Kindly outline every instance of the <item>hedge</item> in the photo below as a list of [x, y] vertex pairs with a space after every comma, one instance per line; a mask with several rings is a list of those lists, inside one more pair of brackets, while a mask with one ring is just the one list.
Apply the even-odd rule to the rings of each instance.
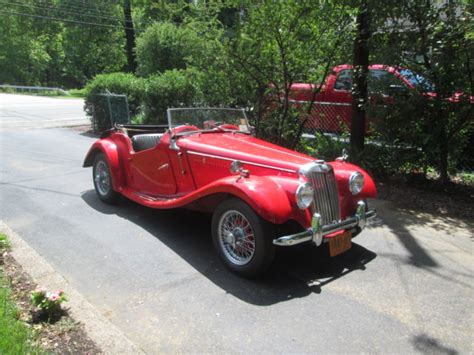
[[124, 94], [128, 97], [130, 116], [136, 121], [149, 124], [158, 123], [162, 124], [166, 123], [166, 109], [172, 107], [193, 106], [200, 102], [198, 91], [194, 84], [195, 78], [190, 70], [169, 70], [160, 75], [152, 76], [148, 78], [140, 78], [133, 75], [124, 73], [102, 74], [95, 77], [85, 88], [85, 110], [90, 117], [95, 117], [96, 128], [100, 131], [110, 128], [110, 115], [105, 97], [101, 95], [109, 92], [115, 94]]
[[176, 107], [193, 106], [199, 101], [197, 91], [190, 78], [187, 71], [183, 70], [169, 70], [160, 75], [154, 76], [148, 78], [143, 102], [144, 113], [145, 119], [145, 123], [158, 123], [163, 124], [167, 122], [166, 113], [167, 108]]

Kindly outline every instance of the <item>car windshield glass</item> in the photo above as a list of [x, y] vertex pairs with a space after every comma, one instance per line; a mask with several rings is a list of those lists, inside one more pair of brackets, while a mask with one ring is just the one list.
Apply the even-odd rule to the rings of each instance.
[[170, 129], [180, 126], [185, 125], [195, 126], [200, 131], [210, 132], [217, 131], [225, 131], [229, 130], [234, 131], [238, 131], [248, 133], [250, 131], [246, 115], [244, 109], [212, 108], [172, 108], [167, 110]]
[[419, 90], [427, 92], [428, 91], [434, 91], [434, 86], [429, 80], [418, 74], [408, 69], [402, 69], [401, 71], [400, 69], [400, 74]]

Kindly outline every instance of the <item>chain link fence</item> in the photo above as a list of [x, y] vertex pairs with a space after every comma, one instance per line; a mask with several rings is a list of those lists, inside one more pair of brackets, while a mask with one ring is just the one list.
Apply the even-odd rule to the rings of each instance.
[[[331, 139], [340, 143], [349, 144], [349, 140], [352, 112], [352, 105], [348, 103], [323, 102], [317, 101], [313, 103], [309, 113], [302, 114], [301, 118], [306, 120], [303, 131], [303, 137], [311, 139], [315, 139], [318, 134], [324, 135], [327, 139]], [[394, 150], [401, 155], [406, 155], [408, 151], [418, 150], [419, 154], [423, 154], [420, 148], [414, 147], [409, 144], [404, 143], [403, 140], [390, 140], [387, 135], [375, 122], [376, 118], [371, 118], [370, 113], [366, 123], [366, 145], [371, 146], [381, 147]], [[469, 175], [474, 181], [474, 125], [471, 124], [468, 135], [468, 142], [461, 155], [450, 161], [451, 169], [455, 175]], [[292, 101], [292, 104], [302, 109], [311, 102], [308, 101]]]
[[117, 123], [122, 124], [126, 124], [130, 123], [130, 114], [128, 100], [127, 96], [117, 94], [107, 93], [105, 94], [99, 94], [93, 95], [89, 103], [88, 111], [90, 110], [92, 121], [92, 125], [94, 132], [100, 132], [112, 128]]
[[[341, 133], [350, 131], [350, 126], [352, 111], [351, 104], [345, 103], [321, 102], [317, 101], [311, 106], [311, 110], [309, 114], [303, 114], [302, 116], [306, 121], [304, 127], [304, 133], [308, 136], [314, 135], [315, 132], [340, 135]], [[310, 103], [305, 101], [291, 101], [292, 104], [302, 107]]]

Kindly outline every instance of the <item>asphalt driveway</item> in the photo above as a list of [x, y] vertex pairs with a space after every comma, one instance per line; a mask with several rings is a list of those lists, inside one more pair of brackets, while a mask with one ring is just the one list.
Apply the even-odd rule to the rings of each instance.
[[374, 201], [380, 216], [364, 233], [356, 238], [352, 250], [335, 258], [329, 258], [323, 249], [304, 247], [280, 250], [273, 267], [265, 277], [252, 281], [239, 278], [223, 268], [212, 248], [209, 216], [183, 210], [155, 211], [124, 200], [117, 207], [100, 203], [93, 190], [90, 169], [81, 168], [83, 158], [94, 138], [71, 129], [12, 129], [4, 126], [0, 133], [0, 219], [4, 221], [44, 257], [92, 304], [145, 352], [312, 352], [469, 353], [473, 351], [473, 225], [467, 222], [408, 211], [383, 201]]

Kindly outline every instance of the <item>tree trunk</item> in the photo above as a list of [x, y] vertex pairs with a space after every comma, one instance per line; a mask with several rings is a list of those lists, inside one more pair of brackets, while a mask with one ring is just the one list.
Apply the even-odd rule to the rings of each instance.
[[124, 19], [124, 23], [126, 39], [126, 46], [127, 60], [126, 71], [134, 73], [136, 69], [135, 46], [135, 34], [132, 17], [131, 8], [131, 0], [125, 0], [123, 4]]
[[[439, 160], [438, 167], [440, 175], [439, 178], [439, 182], [443, 185], [447, 184], [449, 181], [448, 169], [449, 149], [449, 141], [447, 133], [447, 121], [444, 119], [438, 120], [440, 127], [440, 133], [439, 138], [440, 136], [439, 147]], [[440, 113], [443, 115], [443, 112]]]
[[364, 148], [365, 131], [366, 121], [366, 110], [368, 99], [367, 83], [369, 60], [369, 56], [368, 41], [370, 37], [370, 19], [368, 7], [366, 1], [362, 0], [357, 17], [357, 31], [353, 49], [353, 54], [354, 76], [352, 91], [352, 107], [351, 130], [350, 142], [351, 144], [351, 150], [357, 159]]

